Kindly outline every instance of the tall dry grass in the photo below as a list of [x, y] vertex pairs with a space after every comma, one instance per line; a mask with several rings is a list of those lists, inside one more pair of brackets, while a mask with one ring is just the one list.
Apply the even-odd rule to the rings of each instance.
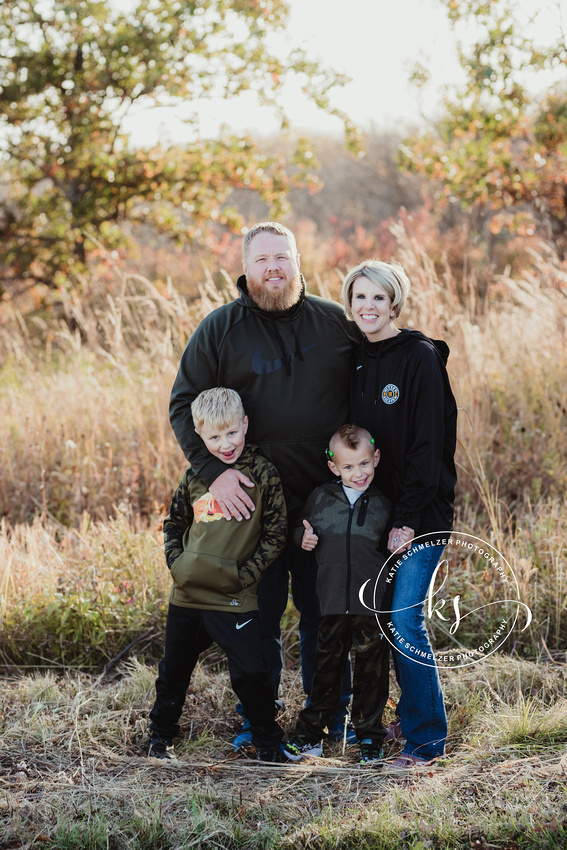
[[157, 528], [150, 528], [138, 518], [120, 515], [105, 522], [91, 524], [86, 514], [80, 527], [64, 530], [60, 525], [37, 518], [30, 524], [22, 523], [12, 526], [3, 519], [0, 524], [0, 561], [2, 565], [0, 591], [0, 665], [22, 669], [48, 666], [98, 671], [112, 668], [129, 646], [148, 659], [159, 657], [163, 642], [163, 614], [169, 589], [169, 576], [163, 564], [161, 538]]
[[[84, 564], [88, 580], [105, 587], [108, 559], [70, 557], [69, 541], [79, 532], [91, 547], [108, 532], [127, 571], [145, 545], [144, 533], [155, 535], [151, 584], [158, 586], [163, 567], [157, 530], [185, 464], [167, 420], [168, 397], [183, 346], [201, 317], [237, 294], [227, 272], [215, 282], [206, 274], [192, 287], [192, 297], [181, 297], [170, 282], [155, 284], [110, 260], [103, 274], [79, 281], [72, 291], [62, 293], [50, 313], [23, 316], [4, 304], [0, 320], [0, 516], [4, 517], [0, 540], [4, 555], [0, 563], [1, 613], [15, 626], [19, 609], [35, 595], [35, 576], [41, 576], [42, 604]], [[399, 224], [392, 229], [398, 245], [397, 256], [412, 280], [412, 295], [402, 323], [448, 341], [451, 351], [448, 367], [459, 407], [458, 488], [456, 527], [493, 543], [513, 565], [525, 600], [535, 615], [529, 634], [517, 637], [520, 651], [547, 655], [564, 647], [567, 457], [564, 435], [567, 406], [566, 273], [550, 253], [535, 255], [523, 278], [497, 277], [480, 308], [472, 278], [455, 282], [448, 267], [441, 274], [419, 244]], [[312, 289], [330, 297], [338, 297], [340, 272], [315, 280]], [[129, 549], [116, 541], [117, 522], [134, 541]]]
[[[204, 314], [235, 295], [226, 274], [215, 284], [207, 275], [186, 300], [168, 282], [155, 284], [114, 264], [110, 273], [79, 282], [75, 293], [63, 293], [51, 313], [22, 316], [5, 304], [0, 319], [0, 664], [18, 674], [0, 681], [0, 845], [8, 847], [98, 848], [247, 847], [379, 848], [498, 847], [517, 850], [565, 847], [567, 707], [565, 700], [565, 557], [567, 552], [565, 419], [566, 401], [565, 275], [552, 256], [535, 256], [523, 279], [494, 279], [482, 306], [477, 301], [473, 279], [455, 282], [448, 269], [441, 274], [416, 240], [397, 226], [398, 257], [413, 280], [413, 295], [403, 323], [450, 342], [449, 370], [460, 410], [456, 527], [495, 544], [514, 567], [522, 597], [535, 614], [530, 631], [513, 636], [502, 655], [459, 671], [441, 671], [449, 719], [448, 756], [433, 769], [400, 782], [356, 765], [357, 752], [332, 745], [318, 764], [263, 769], [234, 757], [230, 741], [238, 728], [226, 671], [213, 649], [196, 671], [184, 716], [177, 765], [155, 765], [142, 758], [156, 670], [151, 663], [160, 652], [169, 579], [162, 555], [160, 520], [185, 464], [166, 419], [169, 392], [185, 340]], [[290, 607], [285, 619], [285, 728], [290, 731], [303, 700], [298, 672], [294, 614]], [[315, 278], [317, 291], [337, 297], [340, 273]], [[130, 652], [139, 657], [123, 665]]]

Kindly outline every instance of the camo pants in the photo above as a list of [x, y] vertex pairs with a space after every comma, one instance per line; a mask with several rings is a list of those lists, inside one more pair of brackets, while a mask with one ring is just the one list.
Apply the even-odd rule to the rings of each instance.
[[382, 724], [382, 714], [388, 697], [389, 687], [389, 644], [383, 636], [374, 615], [327, 615], [320, 618], [314, 675], [311, 696], [307, 706], [299, 714], [294, 735], [312, 742], [321, 740], [339, 702], [343, 675], [351, 647], [354, 651], [353, 695], [351, 718], [359, 741], [368, 737], [378, 744], [383, 741], [385, 730]]

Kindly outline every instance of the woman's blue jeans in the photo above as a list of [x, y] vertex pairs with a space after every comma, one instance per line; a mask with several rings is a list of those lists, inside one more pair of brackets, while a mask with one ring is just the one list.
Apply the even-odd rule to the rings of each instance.
[[[394, 662], [398, 681], [402, 694], [397, 710], [400, 717], [403, 736], [407, 739], [402, 753], [428, 759], [443, 755], [447, 734], [447, 721], [438, 673], [434, 660], [434, 655], [427, 632], [423, 610], [432, 576], [444, 550], [444, 546], [430, 546], [419, 549], [419, 543], [414, 545], [396, 572], [391, 614], [389, 618], [395, 631], [388, 626], [385, 633], [396, 648], [394, 652]], [[431, 660], [421, 663], [413, 657], [426, 658], [429, 652]]]

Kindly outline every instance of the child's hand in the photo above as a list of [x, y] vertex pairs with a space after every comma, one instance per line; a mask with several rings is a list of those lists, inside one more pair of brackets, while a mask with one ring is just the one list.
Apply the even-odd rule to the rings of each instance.
[[314, 532], [313, 528], [307, 520], [303, 520], [303, 524], [305, 528], [302, 539], [301, 546], [304, 550], [310, 551], [314, 549], [318, 542], [318, 536]]

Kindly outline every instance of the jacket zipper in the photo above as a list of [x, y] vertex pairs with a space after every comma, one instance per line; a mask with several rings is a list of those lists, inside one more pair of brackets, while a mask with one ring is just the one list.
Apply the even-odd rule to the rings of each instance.
[[347, 544], [346, 559], [347, 564], [346, 579], [345, 613], [349, 614], [350, 591], [351, 577], [351, 565], [350, 548], [351, 550], [350, 542], [351, 528], [354, 511], [354, 504], [350, 504], [350, 510], [347, 528], [346, 543]]

